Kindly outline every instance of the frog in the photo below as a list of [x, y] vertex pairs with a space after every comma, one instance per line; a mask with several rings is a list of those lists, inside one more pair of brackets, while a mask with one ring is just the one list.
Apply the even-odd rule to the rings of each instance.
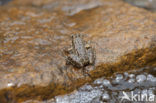
[[92, 48], [90, 44], [85, 42], [83, 39], [82, 34], [72, 34], [71, 38], [72, 40], [72, 44], [70, 48], [64, 50], [65, 54], [66, 62], [67, 65], [71, 65], [70, 64], [74, 66], [75, 67], [79, 68], [83, 68], [89, 65], [93, 65], [95, 62], [95, 51], [93, 47]]

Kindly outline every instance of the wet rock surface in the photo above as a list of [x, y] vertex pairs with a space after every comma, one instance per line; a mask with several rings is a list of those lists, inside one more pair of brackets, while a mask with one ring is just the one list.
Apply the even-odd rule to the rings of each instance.
[[[146, 69], [149, 69], [153, 71], [154, 72], [156, 72], [155, 68], [151, 68], [148, 67], [144, 68], [140, 68], [142, 69], [138, 71], [134, 71], [128, 72], [130, 73], [125, 72], [121, 74], [115, 74], [115, 76], [114, 77], [106, 78], [105, 77], [97, 79], [93, 83], [87, 84], [80, 88], [76, 91], [70, 94], [63, 96], [59, 96], [55, 97], [55, 99], [54, 103], [105, 103], [103, 102], [110, 103], [120, 103], [120, 102], [124, 103], [129, 102], [133, 103], [144, 102], [152, 102], [152, 103], [156, 102], [156, 101], [155, 97], [152, 100], [152, 96], [156, 96], [155, 95], [156, 89], [156, 77], [152, 75], [147, 73], [148, 72], [142, 72]], [[124, 92], [128, 95], [130, 100], [122, 99], [123, 95], [124, 96], [123, 92]], [[133, 92], [133, 95], [137, 95], [135, 99], [132, 99], [132, 94]], [[142, 95], [147, 95], [147, 99], [146, 97], [141, 97], [141, 94]], [[140, 97], [138, 97], [139, 95]]]
[[[145, 102], [148, 102], [149, 100], [149, 96], [155, 95], [156, 85], [156, 77], [152, 75], [145, 72], [141, 72], [141, 74], [138, 73], [141, 71], [134, 71], [130, 73], [128, 73], [126, 72], [122, 74], [116, 74], [115, 77], [107, 78], [101, 78], [96, 80], [92, 83], [91, 84], [87, 84], [80, 88], [76, 91], [70, 94], [63, 96], [58, 96], [54, 98], [56, 99], [54, 103], [105, 103], [103, 102], [110, 103], [120, 103], [121, 101], [125, 103], [126, 103], [126, 101], [129, 103], [129, 100], [124, 100], [122, 100], [123, 95], [123, 92], [127, 93], [128, 97], [129, 96], [131, 103]], [[143, 98], [139, 97], [139, 100], [137, 96], [135, 100], [132, 100], [131, 95], [131, 93], [135, 93], [133, 94], [136, 95], [138, 94], [139, 96], [144, 95], [148, 95], [147, 100], [144, 96]], [[156, 101], [154, 97], [150, 102], [154, 102], [153, 103]], [[148, 69], [150, 69], [149, 67]]]
[[[90, 82], [99, 77], [105, 76], [107, 77], [112, 75], [116, 72], [122, 72], [144, 66], [155, 61], [156, 57], [156, 21], [155, 23], [156, 14], [148, 12], [148, 11], [131, 6], [121, 1], [115, 0], [90, 0], [79, 0], [81, 1], [73, 0], [62, 1], [48, 0], [43, 1], [41, 0], [14, 0], [14, 1], [0, 8], [0, 18], [0, 97], [1, 95], [0, 102], [5, 103], [10, 102], [8, 101], [21, 102], [29, 99], [44, 100], [49, 99], [57, 95], [67, 93], [79, 87], [87, 82]], [[82, 69], [73, 68], [72, 66], [66, 66], [64, 57], [62, 54], [62, 49], [71, 44], [70, 36], [74, 33], [83, 33], [86, 41], [91, 41], [91, 43], [94, 47], [96, 52], [96, 61], [95, 66], [84, 67], [87, 73]], [[137, 81], [142, 81], [138, 77]], [[118, 79], [123, 78], [120, 75]], [[92, 91], [96, 93], [100, 91]]]
[[[44, 101], [40, 103], [139, 103], [137, 102], [146, 103], [155, 103], [156, 101], [155, 97], [151, 97], [154, 96], [156, 93], [156, 76], [146, 71], [156, 72], [156, 68], [148, 67], [143, 67], [145, 68], [140, 68], [140, 70], [135, 71], [137, 70], [121, 73], [117, 73], [111, 77], [106, 78], [104, 77], [97, 79], [91, 83], [88, 84], [88, 83], [71, 93], [69, 94], [64, 95], [60, 96], [56, 96], [56, 97], [50, 100]], [[122, 93], [126, 93], [128, 97], [129, 98], [123, 99], [122, 97], [126, 96]], [[25, 102], [23, 103], [30, 103], [34, 101], [32, 100], [30, 100]], [[134, 96], [135, 96], [135, 98], [131, 97]]]

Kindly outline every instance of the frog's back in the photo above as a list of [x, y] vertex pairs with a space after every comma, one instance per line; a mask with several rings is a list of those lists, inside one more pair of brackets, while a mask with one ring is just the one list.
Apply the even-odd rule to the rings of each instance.
[[74, 34], [76, 35], [72, 35], [72, 42], [75, 52], [80, 56], [84, 57], [86, 54], [85, 48], [85, 44], [80, 34]]

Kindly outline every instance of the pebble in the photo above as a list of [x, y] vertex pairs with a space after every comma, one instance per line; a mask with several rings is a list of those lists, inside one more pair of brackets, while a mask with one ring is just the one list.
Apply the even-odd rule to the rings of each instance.
[[134, 83], [135, 81], [135, 79], [129, 79], [128, 82], [130, 83]]
[[156, 82], [156, 79], [153, 75], [149, 74], [147, 76], [147, 80], [149, 81]]
[[110, 99], [110, 97], [108, 93], [104, 93], [102, 96], [103, 101], [104, 100], [106, 100]]
[[136, 76], [133, 74], [129, 74], [130, 79], [131, 78], [134, 78]]
[[121, 74], [117, 74], [114, 82], [119, 82], [123, 79], [123, 75]]
[[105, 79], [103, 81], [103, 85], [106, 86], [107, 86], [111, 85], [110, 81]]
[[139, 83], [144, 82], [146, 80], [146, 76], [142, 74], [140, 76], [139, 74], [136, 78], [136, 81]]

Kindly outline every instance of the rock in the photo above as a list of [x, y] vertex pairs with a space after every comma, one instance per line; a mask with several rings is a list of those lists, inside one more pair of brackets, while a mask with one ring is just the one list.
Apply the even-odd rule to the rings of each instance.
[[131, 4], [136, 6], [141, 7], [148, 9], [152, 11], [156, 11], [156, 0], [124, 0], [127, 2]]
[[136, 78], [136, 80], [138, 83], [146, 81], [146, 79], [147, 79], [145, 75], [138, 75]]
[[[20, 102], [31, 99], [44, 100], [51, 98], [57, 95], [68, 93], [86, 83], [92, 81], [101, 76], [110, 76], [116, 72], [123, 72], [137, 67], [141, 67], [153, 62], [156, 58], [156, 29], [156, 21], [155, 23], [156, 14], [129, 5], [121, 1], [115, 0], [98, 0], [97, 5], [94, 1], [86, 0], [79, 0], [81, 1], [73, 0], [63, 0], [59, 1], [51, 0], [24, 0], [15, 0], [7, 5], [0, 7], [0, 29], [0, 103], [5, 103], [11, 101]], [[91, 41], [91, 45], [96, 49], [96, 60], [95, 67], [85, 67], [89, 71], [87, 76], [83, 69], [77, 69], [70, 66], [66, 66], [64, 57], [62, 53], [63, 48], [70, 45], [71, 41], [70, 37], [72, 33], [85, 33], [84, 37], [86, 41]], [[12, 95], [6, 96], [8, 92]]]
[[10, 1], [12, 0], [0, 0], [0, 5], [2, 5], [6, 4]]

